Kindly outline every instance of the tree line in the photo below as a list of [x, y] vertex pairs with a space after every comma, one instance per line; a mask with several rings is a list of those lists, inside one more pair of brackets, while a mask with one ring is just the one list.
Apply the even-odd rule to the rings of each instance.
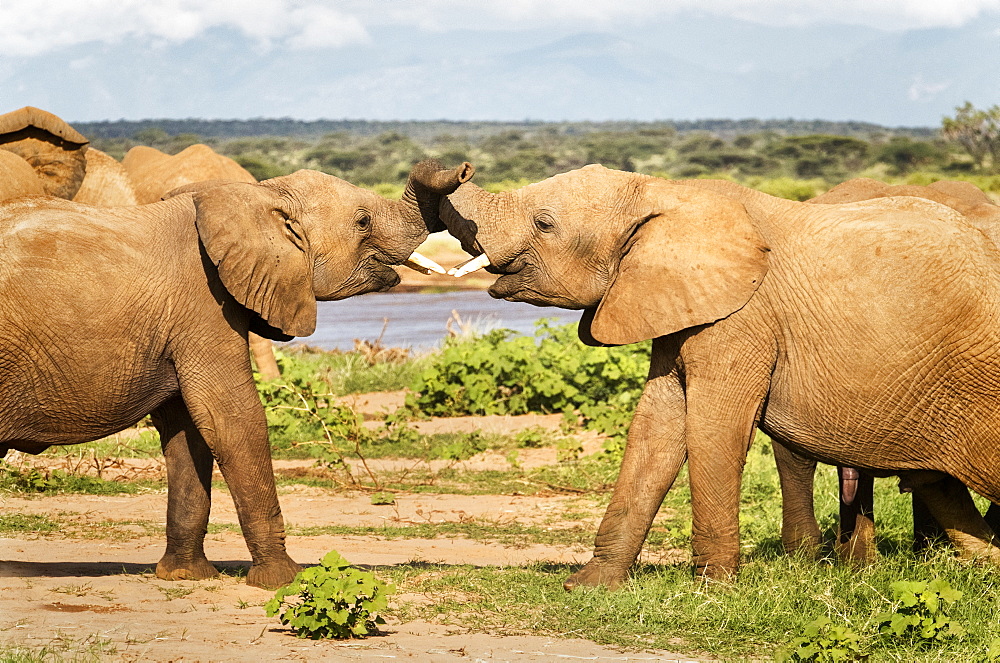
[[298, 121], [289, 119], [223, 120], [153, 120], [134, 122], [79, 123], [75, 125], [97, 148], [119, 158], [131, 147], [142, 143], [173, 154], [194, 143], [205, 143], [240, 163], [259, 179], [283, 175], [301, 168], [321, 170], [363, 186], [402, 185], [412, 164], [423, 158], [437, 158], [449, 165], [466, 160], [477, 166], [477, 181], [488, 186], [507, 187], [534, 181], [591, 163], [669, 178], [726, 177], [750, 184], [779, 181], [802, 190], [775, 194], [808, 198], [812, 192], [860, 174], [885, 180], [927, 170], [947, 179], [992, 172], [1000, 163], [1000, 106], [981, 111], [969, 104], [956, 109], [955, 117], [944, 119], [941, 128], [889, 128], [867, 123], [781, 120], [706, 120], [694, 122], [388, 122], [353, 120]]

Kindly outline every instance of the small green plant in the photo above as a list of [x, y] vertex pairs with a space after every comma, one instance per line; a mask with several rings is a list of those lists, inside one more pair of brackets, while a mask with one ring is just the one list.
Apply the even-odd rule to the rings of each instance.
[[331, 551], [322, 558], [319, 565], [301, 571], [290, 584], [280, 589], [264, 606], [267, 617], [278, 616], [281, 623], [291, 626], [299, 637], [314, 639], [364, 637], [378, 632], [378, 625], [386, 623], [378, 613], [386, 608], [388, 596], [395, 592], [395, 585], [379, 582], [372, 573], [354, 569], [337, 551]]
[[385, 491], [382, 491], [371, 494], [371, 505], [391, 505], [395, 504], [395, 495], [391, 492]]
[[890, 585], [895, 604], [894, 610], [881, 613], [876, 616], [876, 623], [880, 624], [879, 630], [883, 635], [906, 639], [918, 646], [926, 646], [965, 635], [965, 629], [958, 620], [950, 619], [948, 613], [951, 606], [962, 597], [962, 592], [952, 588], [945, 580], [937, 579], [930, 582], [914, 581], [897, 581]]
[[834, 624], [827, 616], [821, 616], [805, 626], [804, 635], [795, 639], [785, 649], [776, 656], [776, 661], [806, 661], [822, 663], [839, 663], [865, 660], [868, 656], [863, 653], [859, 635], [848, 627]]

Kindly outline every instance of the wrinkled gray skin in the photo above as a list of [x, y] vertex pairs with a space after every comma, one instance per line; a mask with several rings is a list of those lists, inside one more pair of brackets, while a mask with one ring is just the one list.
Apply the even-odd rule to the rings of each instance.
[[[959, 212], [968, 223], [982, 232], [996, 244], [1000, 246], [1000, 208], [981, 190], [971, 183], [960, 181], [938, 181], [928, 186], [910, 185], [892, 185], [868, 178], [853, 178], [808, 201], [814, 204], [850, 203], [886, 197], [911, 196], [941, 203]], [[782, 534], [786, 549], [802, 551], [819, 551], [820, 533], [813, 506], [813, 479], [816, 463], [777, 446], [775, 456], [781, 480], [784, 507]], [[860, 474], [852, 468], [837, 468], [841, 479], [840, 512], [840, 531], [836, 547], [843, 558], [865, 564], [875, 555], [873, 492], [873, 477]], [[913, 505], [914, 531], [913, 549], [920, 550], [945, 535], [919, 498], [914, 496]], [[1000, 507], [992, 504], [984, 518], [994, 533], [1000, 530]]]
[[728, 182], [674, 182], [590, 166], [505, 194], [492, 194], [467, 183], [442, 202], [441, 220], [473, 256], [485, 251], [498, 278], [489, 291], [494, 297], [584, 310], [580, 337], [589, 343], [622, 344], [654, 339], [650, 373], [632, 424], [618, 482], [597, 535], [594, 558], [565, 585], [620, 585], [638, 555], [653, 517], [686, 458], [689, 465], [693, 517], [692, 540], [696, 572], [712, 578], [728, 578], [739, 568], [739, 482], [755, 426], [802, 458], [861, 469], [871, 476], [896, 476], [926, 503], [962, 555], [1000, 561], [991, 533], [966, 492], [964, 483], [995, 503], [1000, 501], [1000, 331], [994, 323], [1000, 313], [1000, 256], [993, 245], [949, 207], [913, 198], [890, 198], [845, 205], [814, 205], [782, 200]]
[[314, 332], [317, 300], [333, 300], [391, 287], [400, 280], [391, 266], [402, 263], [427, 236], [427, 209], [436, 209], [440, 197], [471, 175], [471, 166], [445, 171], [432, 161], [416, 165], [403, 201], [390, 201], [326, 174], [306, 170], [258, 184], [197, 185], [162, 202], [131, 208], [97, 208], [48, 197], [27, 198], [0, 205], [0, 241], [5, 249], [0, 274], [0, 363], [3, 367], [0, 396], [5, 415], [0, 423], [0, 458], [10, 449], [36, 454], [51, 446], [85, 442], [116, 433], [150, 414], [162, 440], [168, 475], [167, 547], [156, 573], [164, 579], [204, 578], [216, 575], [202, 548], [210, 509], [210, 483], [214, 458], [230, 488], [253, 563], [246, 582], [266, 588], [287, 584], [300, 569], [285, 552], [283, 522], [275, 490], [265, 416], [254, 385], [247, 347], [249, 330], [281, 340]]

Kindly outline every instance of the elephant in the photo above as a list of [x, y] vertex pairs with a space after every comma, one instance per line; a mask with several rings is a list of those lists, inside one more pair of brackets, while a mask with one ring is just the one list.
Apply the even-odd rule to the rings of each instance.
[[202, 547], [208, 522], [213, 459], [229, 485], [252, 560], [246, 583], [271, 588], [287, 584], [300, 569], [285, 551], [283, 522], [274, 484], [265, 415], [253, 381], [246, 340], [250, 330], [275, 340], [310, 335], [316, 326], [316, 300], [334, 300], [391, 287], [400, 280], [392, 265], [427, 261], [414, 252], [436, 220], [439, 199], [473, 174], [469, 163], [449, 170], [430, 160], [413, 167], [402, 201], [391, 201], [329, 175], [307, 169], [260, 183], [191, 184], [160, 202], [135, 207], [101, 208], [49, 197], [28, 197], [0, 204], [0, 238], [5, 248], [0, 280], [0, 365], [4, 367], [0, 396], [6, 414], [0, 422], [0, 459], [11, 449], [37, 454], [50, 446], [88, 442], [120, 431], [149, 414], [160, 435], [167, 469], [168, 501], [165, 551], [155, 570], [163, 579], [199, 579], [217, 574]]
[[[854, 178], [832, 188], [827, 192], [808, 201], [815, 204], [835, 204], [898, 196], [911, 196], [940, 202], [961, 213], [966, 220], [1000, 246], [1000, 208], [981, 190], [971, 183], [960, 181], [937, 181], [927, 186], [911, 185], [892, 185], [869, 178]], [[820, 535], [813, 508], [812, 498], [815, 461], [795, 456], [789, 451], [776, 445], [775, 457], [779, 467], [784, 504], [783, 517], [783, 539], [788, 550], [818, 549]], [[851, 468], [837, 468], [841, 477], [849, 476], [854, 485], [841, 481], [841, 530], [838, 540], [838, 548], [842, 556], [856, 562], [868, 562], [875, 551], [874, 536], [873, 482], [871, 477], [860, 475]], [[913, 550], [922, 550], [932, 541], [943, 537], [943, 533], [918, 496], [913, 499], [914, 532]], [[991, 504], [984, 518], [994, 533], [1000, 532], [1000, 507]]]
[[28, 106], [0, 116], [0, 148], [16, 154], [31, 165], [39, 179], [46, 194], [70, 200], [76, 195], [83, 181], [86, 170], [86, 157], [89, 141], [58, 116], [43, 110]]
[[134, 184], [122, 164], [109, 155], [90, 146], [86, 153], [86, 172], [80, 188], [74, 196], [73, 201], [103, 207], [125, 207], [139, 204]]
[[166, 193], [181, 186], [199, 181], [216, 180], [246, 182], [251, 183], [256, 181], [252, 175], [235, 161], [217, 153], [209, 146], [195, 143], [175, 155], [168, 155], [154, 148], [143, 146], [132, 147], [125, 155], [121, 163], [134, 184], [138, 200], [142, 204], [158, 201]]
[[[186, 185], [204, 181], [228, 181], [252, 183], [257, 181], [254, 176], [233, 160], [217, 153], [209, 146], [195, 143], [175, 155], [168, 155], [154, 148], [146, 146], [135, 146], [127, 152], [121, 165], [133, 187], [134, 194], [138, 202], [144, 204], [158, 201], [170, 191]], [[249, 339], [251, 353], [262, 379], [273, 380], [281, 377], [271, 341], [251, 332]]]
[[1000, 503], [1000, 373], [1000, 331], [993, 322], [1000, 313], [1000, 255], [990, 241], [948, 206], [908, 196], [828, 206], [783, 200], [728, 182], [667, 180], [590, 165], [510, 192], [491, 194], [468, 182], [441, 201], [439, 220], [475, 259], [455, 274], [480, 266], [499, 276], [488, 292], [495, 298], [582, 310], [579, 335], [585, 343], [617, 345], [652, 339], [651, 368], [629, 432], [619, 477], [596, 538], [593, 558], [564, 583], [567, 589], [583, 585], [619, 586], [627, 577], [658, 509], [684, 461], [688, 461], [693, 515], [692, 544], [695, 573], [710, 579], [730, 579], [739, 571], [739, 482], [755, 427], [800, 457], [859, 469], [872, 476], [899, 476], [900, 485], [922, 498], [962, 555], [1000, 562], [1000, 551], [965, 487]]
[[0, 202], [28, 195], [44, 195], [45, 192], [42, 183], [29, 163], [13, 152], [0, 149]]

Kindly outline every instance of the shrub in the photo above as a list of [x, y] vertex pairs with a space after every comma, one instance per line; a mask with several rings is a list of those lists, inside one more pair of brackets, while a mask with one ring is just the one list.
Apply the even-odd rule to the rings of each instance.
[[378, 581], [372, 573], [354, 569], [337, 551], [331, 551], [322, 558], [319, 565], [301, 571], [290, 584], [280, 589], [264, 606], [267, 617], [278, 616], [281, 623], [292, 627], [298, 637], [314, 639], [332, 638], [343, 639], [372, 635], [378, 632], [378, 625], [386, 623], [378, 613], [386, 608], [388, 596], [395, 592], [395, 586]]
[[553, 326], [543, 319], [536, 326], [535, 338], [516, 336], [509, 330], [495, 330], [469, 340], [450, 339], [413, 382], [409, 406], [429, 415], [441, 416], [572, 412], [579, 411], [588, 427], [623, 438], [643, 387], [649, 360], [650, 343], [612, 348], [594, 348], [583, 345], [577, 338], [576, 325]]

